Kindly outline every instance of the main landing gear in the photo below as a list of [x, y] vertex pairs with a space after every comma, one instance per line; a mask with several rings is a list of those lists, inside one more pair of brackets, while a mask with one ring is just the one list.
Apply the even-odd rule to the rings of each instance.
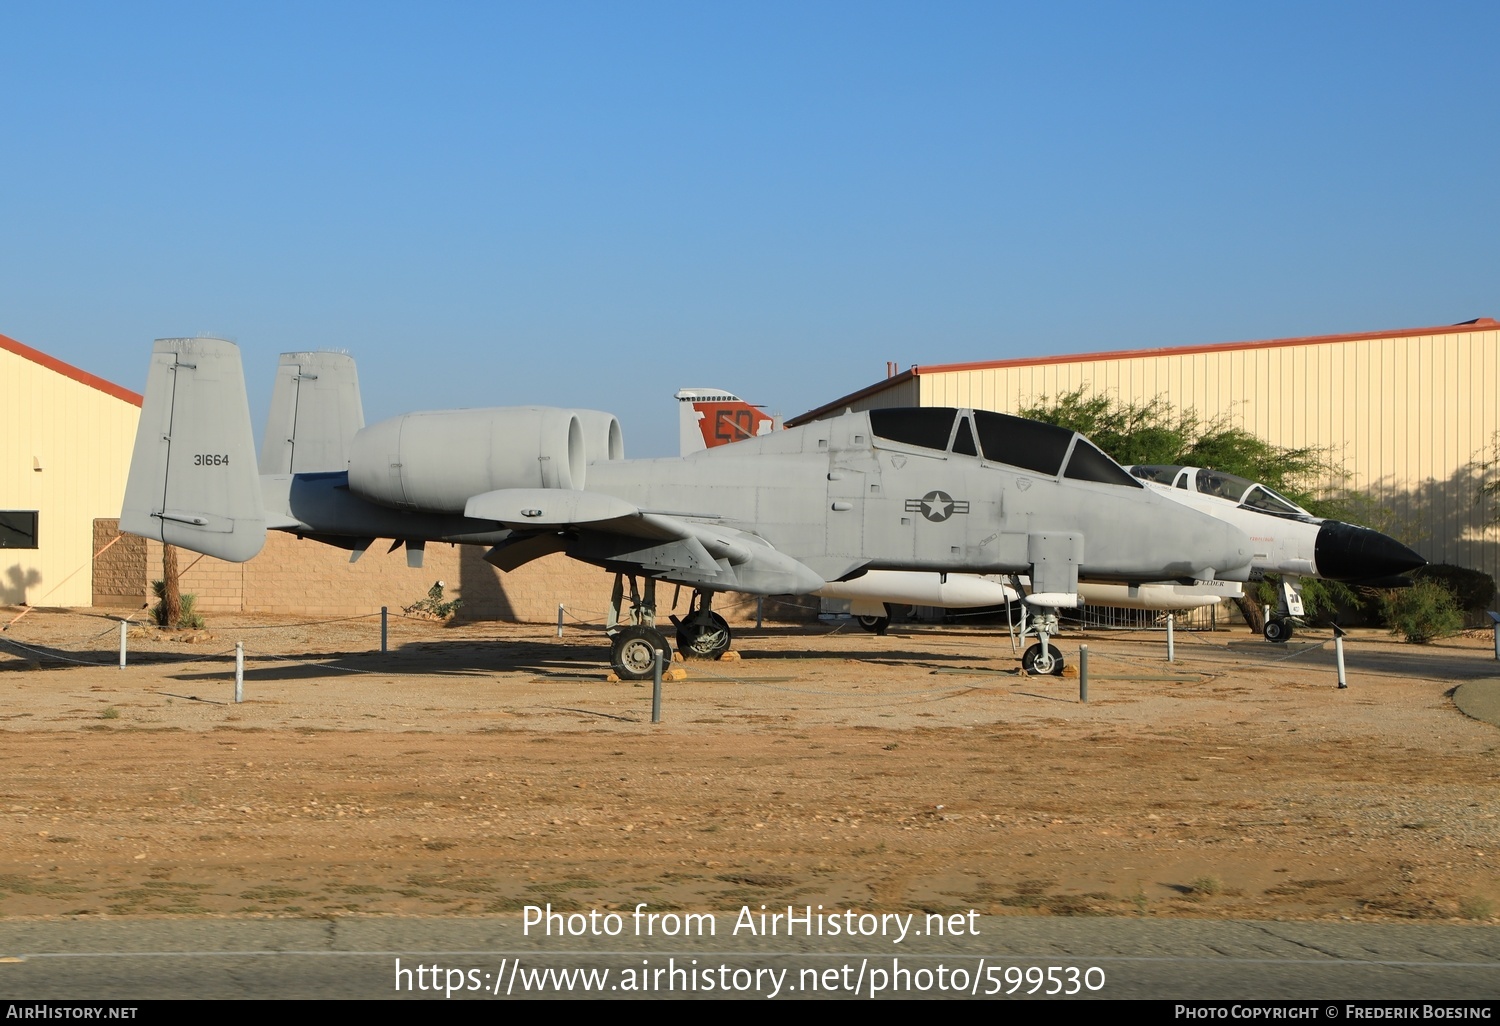
[[[611, 640], [611, 665], [621, 680], [647, 680], [653, 677], [656, 651], [661, 651], [664, 665], [672, 661], [672, 647], [664, 633], [656, 625], [656, 580], [648, 577], [639, 588], [636, 577], [630, 576], [629, 609], [624, 608], [624, 575], [616, 573], [605, 631]], [[731, 631], [727, 621], [711, 609], [712, 592], [695, 589], [686, 617], [670, 617], [676, 628], [677, 647], [684, 659], [719, 659], [730, 647]]]
[[647, 680], [653, 677], [657, 651], [661, 653], [663, 665], [671, 663], [671, 647], [666, 638], [655, 626], [655, 579], [646, 578], [643, 593], [638, 590], [636, 578], [630, 577], [630, 607], [622, 619], [623, 575], [616, 573], [606, 625], [606, 634], [611, 640], [611, 665], [621, 680]]
[[[1048, 640], [1058, 632], [1058, 618], [1056, 608], [1037, 605], [1035, 612], [1028, 615], [1028, 603], [1023, 600], [1021, 604], [1021, 617], [1019, 625], [1011, 622], [1012, 640], [1014, 645], [1018, 627], [1021, 640], [1034, 633], [1038, 640], [1024, 651], [1021, 657], [1021, 666], [1026, 673], [1045, 676], [1062, 675], [1065, 663], [1061, 651]], [[1015, 588], [1020, 593], [1020, 580], [1012, 578]], [[1008, 606], [1007, 611], [1008, 620], [1010, 615]]]
[[1055, 645], [1036, 643], [1027, 648], [1021, 658], [1022, 668], [1028, 673], [1039, 675], [1059, 675], [1063, 672], [1064, 660], [1061, 652]]
[[858, 615], [854, 618], [861, 628], [878, 636], [885, 636], [892, 619], [892, 609], [890, 603], [884, 603], [884, 615]]

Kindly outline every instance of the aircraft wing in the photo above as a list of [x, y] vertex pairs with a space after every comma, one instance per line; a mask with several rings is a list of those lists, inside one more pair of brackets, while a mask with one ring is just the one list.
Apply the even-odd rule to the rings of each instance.
[[757, 594], [802, 594], [818, 590], [828, 582], [799, 560], [778, 551], [761, 537], [739, 529], [678, 514], [643, 510], [621, 498], [582, 490], [537, 488], [494, 490], [469, 498], [464, 511], [467, 517], [498, 522], [517, 533], [514, 538], [493, 548], [484, 558], [505, 572], [550, 552], [559, 551], [586, 562], [697, 587]]

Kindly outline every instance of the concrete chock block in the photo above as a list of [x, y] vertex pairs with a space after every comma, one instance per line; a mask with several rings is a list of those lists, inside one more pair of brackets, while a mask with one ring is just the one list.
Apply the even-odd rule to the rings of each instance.
[[1071, 664], [1065, 664], [1062, 669], [1061, 677], [1070, 678], [1076, 678], [1080, 675], [1077, 667]]
[[720, 657], [720, 661], [741, 661], [742, 657], [738, 651], [729, 650], [724, 652]]
[[[684, 668], [675, 668], [663, 671], [662, 678], [664, 682], [671, 681], [680, 681], [688, 679], [688, 671]], [[611, 672], [605, 678], [607, 683], [620, 683], [625, 682], [615, 672]], [[651, 683], [650, 679], [630, 681], [633, 685], [642, 686]]]

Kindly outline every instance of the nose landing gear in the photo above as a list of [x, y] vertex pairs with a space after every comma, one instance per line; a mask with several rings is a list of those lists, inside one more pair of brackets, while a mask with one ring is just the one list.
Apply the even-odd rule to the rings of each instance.
[[677, 628], [677, 646], [684, 659], [695, 659], [718, 660], [730, 647], [731, 633], [728, 623], [723, 617], [711, 610], [712, 592], [695, 590], [686, 616], [682, 618], [671, 617]]

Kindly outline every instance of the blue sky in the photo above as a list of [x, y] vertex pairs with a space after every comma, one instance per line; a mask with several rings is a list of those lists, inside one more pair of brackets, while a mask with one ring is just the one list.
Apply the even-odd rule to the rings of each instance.
[[622, 417], [629, 456], [675, 452], [677, 386], [724, 386], [789, 417], [883, 377], [886, 361], [929, 363], [1429, 325], [1500, 313], [1500, 87], [1489, 56], [1500, 27], [1500, 4], [1442, 4], [564, 3], [30, 4], [0, 0], [0, 332], [139, 390], [153, 337], [220, 333], [243, 347], [258, 436], [277, 352], [342, 347], [357, 356], [370, 421], [411, 409], [544, 403], [608, 409]]

